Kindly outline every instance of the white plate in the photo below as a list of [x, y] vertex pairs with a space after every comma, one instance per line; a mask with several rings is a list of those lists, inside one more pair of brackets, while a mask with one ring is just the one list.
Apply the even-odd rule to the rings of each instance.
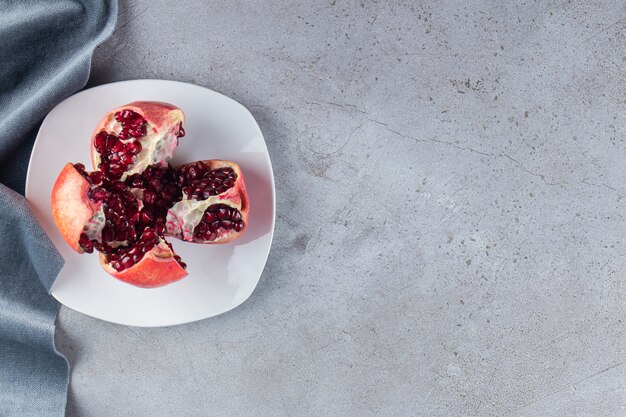
[[[57, 105], [42, 122], [32, 153], [26, 181], [26, 197], [43, 227], [67, 262], [50, 290], [52, 295], [65, 306], [96, 318], [125, 325], [151, 327], [186, 323], [214, 316], [234, 308], [246, 300], [256, 287], [269, 254], [275, 222], [275, 188], [271, 163], [263, 136], [254, 118], [246, 108], [232, 99], [203, 87], [178, 82], [158, 80], [135, 80], [104, 85], [80, 92]], [[136, 100], [155, 100], [169, 102], [181, 108], [186, 114], [185, 137], [181, 139], [173, 160], [174, 165], [199, 160], [216, 158], [237, 161], [244, 173], [251, 206], [248, 229], [240, 239], [226, 245], [198, 245], [171, 239], [175, 250], [187, 264], [189, 275], [180, 281], [157, 289], [141, 289], [114, 279], [101, 269], [96, 253], [79, 255], [69, 248], [55, 226], [50, 209], [51, 190], [58, 174], [67, 162], [82, 162], [90, 170], [90, 137], [99, 120], [111, 109]]]

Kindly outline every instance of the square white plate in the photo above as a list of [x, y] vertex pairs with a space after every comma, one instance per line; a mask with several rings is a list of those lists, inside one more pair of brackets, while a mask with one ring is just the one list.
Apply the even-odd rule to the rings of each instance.
[[[155, 80], [134, 80], [103, 85], [80, 92], [59, 104], [47, 115], [40, 128], [32, 153], [26, 181], [26, 197], [43, 227], [67, 262], [50, 290], [53, 296], [67, 307], [100, 319], [125, 325], [149, 327], [182, 324], [218, 315], [239, 305], [249, 297], [258, 283], [270, 250], [275, 220], [275, 188], [271, 162], [263, 136], [254, 118], [244, 106], [223, 95], [202, 87], [173, 81]], [[67, 162], [82, 162], [90, 171], [90, 137], [99, 120], [111, 109], [139, 99], [170, 102], [184, 111], [186, 136], [180, 141], [171, 165], [206, 159], [227, 159], [238, 163], [243, 170], [250, 201], [249, 226], [242, 237], [226, 245], [197, 245], [170, 238], [175, 250], [187, 264], [188, 276], [178, 282], [155, 289], [137, 288], [109, 276], [100, 266], [96, 254], [76, 254], [65, 242], [55, 226], [50, 209], [51, 190], [58, 174]]]

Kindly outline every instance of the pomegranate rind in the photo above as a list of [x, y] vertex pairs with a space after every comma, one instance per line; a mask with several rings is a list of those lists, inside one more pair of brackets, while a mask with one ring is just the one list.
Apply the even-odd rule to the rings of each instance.
[[70, 162], [64, 166], [53, 187], [51, 197], [51, 208], [54, 221], [63, 238], [72, 249], [79, 253], [84, 253], [78, 242], [86, 224], [91, 218], [97, 210], [88, 199], [87, 194], [90, 184], [74, 167]]
[[107, 128], [115, 121], [114, 117], [117, 112], [123, 110], [131, 110], [141, 115], [154, 130], [164, 133], [171, 128], [185, 122], [185, 116], [182, 110], [170, 103], [153, 101], [137, 101], [116, 108], [110, 111], [100, 120], [91, 137], [91, 156], [93, 168], [97, 169], [100, 162], [100, 156], [95, 147], [95, 138], [98, 133], [104, 130], [108, 133], [116, 134], [118, 132], [113, 132]]
[[120, 272], [114, 269], [110, 264], [106, 262], [106, 256], [100, 252], [100, 263], [104, 270], [112, 276], [124, 282], [138, 287], [147, 288], [154, 288], [164, 286], [180, 280], [189, 274], [175, 259], [172, 251], [168, 249], [162, 249], [157, 246], [146, 253], [140, 261], [131, 267]]
[[[186, 241], [202, 244], [223, 244], [228, 243], [238, 238], [244, 233], [248, 226], [249, 210], [249, 200], [247, 192], [243, 173], [239, 165], [231, 161], [214, 159], [216, 160], [206, 160], [200, 161], [208, 166], [210, 170], [218, 169], [228, 167], [233, 169], [237, 175], [237, 179], [234, 185], [225, 192], [215, 196], [212, 196], [205, 200], [197, 200], [198, 202], [207, 201], [208, 205], [219, 204], [224, 204], [236, 209], [240, 212], [244, 224], [244, 228], [238, 232], [234, 230], [225, 230], [221, 229], [217, 238], [210, 241], [195, 238], [191, 239], [186, 238], [180, 233], [172, 233], [173, 228], [183, 230], [181, 226], [172, 228], [171, 208], [169, 213], [168, 211], [167, 235]], [[184, 166], [191, 166], [198, 162], [185, 164], [178, 168], [179, 169]]]

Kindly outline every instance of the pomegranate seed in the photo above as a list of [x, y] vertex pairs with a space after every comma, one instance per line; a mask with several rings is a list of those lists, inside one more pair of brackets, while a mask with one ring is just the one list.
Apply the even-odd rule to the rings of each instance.
[[95, 201], [99, 202], [103, 201], [109, 197], [109, 194], [105, 189], [98, 187], [91, 190], [90, 191], [91, 195], [90, 198]]
[[129, 119], [134, 112], [131, 111], [126, 109], [115, 113], [114, 118], [115, 116], [116, 121], [121, 122], [125, 121], [125, 120]]
[[221, 225], [224, 229], [229, 230], [231, 230], [233, 227], [233, 223], [231, 221], [227, 220], [223, 220], [221, 223]]
[[233, 210], [231, 214], [231, 220], [236, 221], [241, 220], [241, 215], [239, 211], [235, 210]]
[[131, 154], [135, 155], [141, 152], [142, 148], [142, 146], [140, 142], [139, 141], [135, 141], [130, 143], [126, 146]]
[[119, 142], [118, 138], [116, 136], [112, 135], [108, 135], [106, 141], [106, 149], [107, 151], [111, 151]]
[[229, 218], [230, 216], [229, 212], [228, 210], [224, 208], [220, 208], [218, 211], [217, 216], [220, 220], [224, 220]]
[[163, 184], [160, 180], [155, 178], [149, 182], [149, 186], [154, 190], [158, 192], [159, 191], [162, 189], [163, 185]]
[[122, 266], [127, 269], [133, 266], [133, 262], [131, 258], [132, 257], [126, 256], [122, 258], [121, 262], [120, 262]]
[[118, 153], [123, 151], [125, 148], [126, 147], [124, 143], [118, 140], [117, 141], [110, 150], [112, 152]]
[[93, 243], [89, 240], [88, 236], [84, 233], [83, 232], [80, 236], [79, 241], [79, 246], [87, 253], [92, 253], [94, 248], [94, 247]]
[[149, 204], [155, 204], [157, 200], [157, 196], [155, 192], [149, 190], [144, 192], [144, 202], [145, 202]]
[[124, 230], [120, 231], [116, 231], [115, 234], [115, 240], [118, 241], [125, 241], [127, 238], [126, 234]]
[[104, 175], [99, 171], [95, 171], [90, 174], [89, 174], [92, 184], [100, 184], [104, 179]]
[[105, 226], [102, 231], [102, 240], [106, 242], [108, 242], [113, 241], [114, 237], [114, 231], [109, 228]]
[[143, 209], [140, 214], [140, 220], [145, 223], [150, 223], [154, 220], [153, 216], [150, 212], [145, 209]]
[[238, 232], [241, 232], [243, 230], [244, 226], [244, 222], [240, 220], [234, 223], [234, 230]]
[[95, 137], [94, 143], [96, 150], [100, 153], [104, 153], [106, 150], [106, 141], [107, 135], [106, 131], [100, 131]]

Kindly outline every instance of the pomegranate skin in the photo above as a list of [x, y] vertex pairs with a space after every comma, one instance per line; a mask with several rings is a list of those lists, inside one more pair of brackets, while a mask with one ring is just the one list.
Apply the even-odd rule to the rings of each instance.
[[173, 252], [168, 248], [164, 248], [156, 246], [145, 254], [143, 258], [131, 267], [122, 271], [115, 270], [110, 264], [106, 262], [106, 256], [100, 252], [100, 262], [103, 269], [112, 276], [119, 280], [129, 284], [143, 288], [154, 288], [164, 286], [180, 280], [188, 275], [187, 271], [175, 260]]
[[70, 162], [64, 166], [52, 189], [51, 202], [52, 214], [56, 225], [64, 239], [71, 248], [79, 253], [84, 253], [78, 242], [85, 225], [99, 208], [88, 199], [87, 194], [90, 184], [76, 169]]

